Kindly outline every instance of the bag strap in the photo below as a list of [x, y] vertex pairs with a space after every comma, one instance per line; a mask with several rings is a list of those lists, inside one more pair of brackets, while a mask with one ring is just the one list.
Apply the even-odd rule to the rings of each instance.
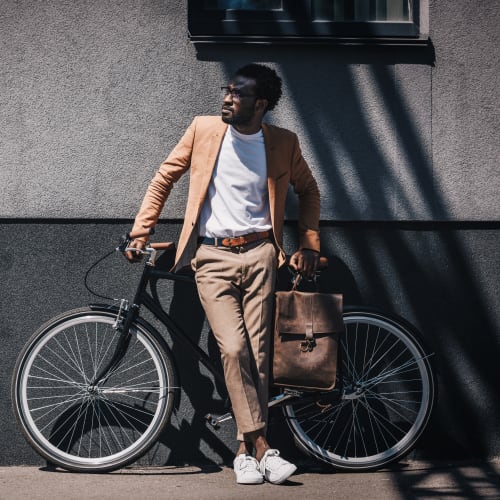
[[[304, 320], [305, 330], [305, 334], [306, 340], [312, 341], [314, 340], [313, 329], [313, 293], [308, 293], [304, 295], [308, 298], [307, 309], [307, 316]], [[296, 291], [299, 284], [302, 280], [302, 275], [296, 272], [293, 280], [292, 291]]]
[[313, 332], [313, 294], [307, 294], [308, 302], [307, 313], [307, 317], [305, 320], [305, 332], [306, 340], [312, 340], [314, 339]]
[[292, 280], [292, 291], [296, 291], [298, 286], [302, 280], [302, 276], [300, 273], [296, 272]]

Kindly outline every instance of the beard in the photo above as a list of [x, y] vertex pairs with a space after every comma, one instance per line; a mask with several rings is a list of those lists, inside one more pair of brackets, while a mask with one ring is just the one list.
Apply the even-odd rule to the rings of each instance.
[[230, 112], [228, 114], [222, 113], [221, 116], [223, 122], [230, 125], [246, 125], [250, 124], [254, 116], [254, 109], [244, 110], [240, 109], [238, 113], [235, 113], [233, 109], [223, 107], [222, 111], [226, 110]]

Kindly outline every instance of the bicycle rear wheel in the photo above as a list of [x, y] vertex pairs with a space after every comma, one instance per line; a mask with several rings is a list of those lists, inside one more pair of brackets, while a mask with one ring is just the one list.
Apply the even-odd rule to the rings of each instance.
[[377, 469], [400, 458], [410, 451], [425, 428], [433, 407], [435, 395], [434, 378], [428, 355], [416, 335], [400, 322], [376, 312], [345, 312], [344, 317], [346, 331], [341, 341], [343, 393], [338, 400], [323, 398], [298, 400], [287, 405], [283, 409], [296, 441], [303, 450], [317, 458], [339, 469], [365, 471]]
[[16, 417], [29, 444], [41, 455], [53, 464], [69, 470], [83, 472], [105, 472], [120, 468], [138, 459], [155, 442], [171, 415], [176, 387], [176, 376], [166, 347], [160, 336], [148, 325], [139, 320], [131, 327], [132, 338], [125, 356], [104, 384], [93, 387], [90, 382], [113, 355], [119, 334], [113, 326], [117, 313], [84, 308], [63, 314], [42, 327], [35, 333], [19, 356], [12, 380], [12, 398]]

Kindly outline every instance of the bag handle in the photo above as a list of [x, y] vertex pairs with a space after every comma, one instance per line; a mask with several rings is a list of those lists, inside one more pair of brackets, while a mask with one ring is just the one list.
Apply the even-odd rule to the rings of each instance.
[[302, 276], [299, 272], [295, 272], [293, 277], [292, 280], [292, 291], [296, 291], [298, 286], [302, 280]]
[[[293, 275], [292, 281], [292, 286], [291, 290], [294, 291], [298, 291], [298, 288], [303, 279], [303, 278], [302, 274], [298, 272], [294, 272]], [[314, 282], [316, 292], [319, 292], [319, 285], [315, 276], [311, 281]]]
[[[286, 264], [287, 264], [289, 272], [291, 273], [293, 277], [291, 281], [293, 285], [291, 290], [296, 290], [303, 278], [301, 273], [293, 270], [289, 265], [290, 260], [290, 256], [287, 256]], [[318, 263], [317, 270], [318, 271], [324, 270], [328, 268], [328, 258], [320, 255]], [[319, 286], [317, 282], [317, 274], [315, 274], [311, 281], [315, 282], [316, 290], [319, 293]]]

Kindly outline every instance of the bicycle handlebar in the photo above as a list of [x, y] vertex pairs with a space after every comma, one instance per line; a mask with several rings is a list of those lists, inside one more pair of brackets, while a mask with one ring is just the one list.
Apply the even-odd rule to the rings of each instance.
[[[143, 231], [137, 231], [128, 233], [126, 237], [125, 243], [127, 243], [131, 240], [139, 238], [147, 238], [155, 233], [155, 228], [151, 228]], [[171, 249], [175, 247], [175, 243], [171, 242], [161, 242], [159, 243], [149, 243], [148, 247], [157, 250], [167, 250]], [[318, 270], [322, 270], [328, 268], [328, 260], [325, 256], [320, 256], [318, 266]], [[136, 248], [129, 248], [127, 244], [127, 248], [120, 250], [124, 252], [129, 251], [133, 251], [137, 252], [140, 251]], [[288, 266], [290, 257], [288, 255], [286, 263]], [[139, 252], [145, 254], [150, 253], [147, 251], [141, 251]]]
[[166, 250], [173, 249], [176, 245], [172, 242], [161, 242], [159, 243], [152, 243], [147, 246], [146, 249], [141, 249], [134, 247], [130, 247], [128, 246], [124, 248], [119, 248], [118, 250], [124, 253], [130, 251], [142, 254], [149, 254], [148, 249], [161, 250]]

